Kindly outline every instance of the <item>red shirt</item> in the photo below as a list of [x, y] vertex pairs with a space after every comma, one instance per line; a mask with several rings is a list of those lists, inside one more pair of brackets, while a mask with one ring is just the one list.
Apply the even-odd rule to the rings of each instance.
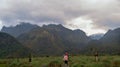
[[63, 60], [66, 61], [68, 61], [68, 55], [64, 55], [64, 56]]

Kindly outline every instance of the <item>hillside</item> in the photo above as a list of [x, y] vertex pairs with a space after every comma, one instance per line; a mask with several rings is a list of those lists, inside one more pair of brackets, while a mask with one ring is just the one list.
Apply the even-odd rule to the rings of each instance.
[[98, 41], [100, 41], [102, 46], [104, 46], [105, 51], [111, 54], [120, 54], [120, 28], [116, 28], [118, 29], [110, 30]]
[[25, 22], [21, 23], [15, 26], [7, 27], [4, 26], [1, 30], [1, 32], [4, 32], [9, 34], [15, 37], [19, 36], [21, 34], [28, 32], [32, 29], [37, 27], [39, 26], [28, 23], [23, 23]]
[[[23, 46], [28, 48], [32, 50], [33, 51], [35, 55], [39, 56], [44, 55], [61, 55], [64, 53], [62, 52], [68, 51], [72, 54], [92, 54], [96, 51], [97, 51], [101, 54], [120, 54], [120, 28], [114, 29], [115, 30], [110, 30], [105, 34], [99, 34], [91, 35], [90, 37], [86, 36], [85, 32], [82, 32], [84, 31], [78, 29], [74, 30], [69, 30], [71, 29], [66, 28], [60, 24], [58, 25], [53, 24], [45, 25], [41, 26], [43, 27], [39, 27], [39, 26], [27, 23], [23, 23], [14, 27], [7, 27], [6, 29], [15, 34], [11, 34], [17, 38], [19, 42], [17, 42], [17, 43], [21, 42]], [[3, 26], [2, 32], [5, 28]], [[18, 46], [13, 47], [16, 48], [18, 48]], [[16, 40], [15, 42], [18, 41], [14, 38]], [[10, 42], [13, 43], [15, 43], [14, 42]], [[8, 42], [9, 44], [9, 39]], [[5, 43], [7, 43], [6, 41]]]
[[[107, 54], [116, 55], [114, 54], [120, 55], [120, 28], [116, 28], [118, 29], [110, 30], [100, 39], [98, 40], [92, 40], [88, 43], [89, 45], [85, 48], [83, 52], [84, 52], [88, 54], [94, 51], [97, 51], [101, 54]], [[89, 52], [87, 52], [87, 51], [88, 51]]]
[[14, 57], [23, 57], [27, 56], [29, 52], [28, 48], [27, 48], [23, 46], [13, 37], [8, 34], [1, 32], [0, 33], [0, 58]]
[[61, 25], [57, 25], [51, 24], [49, 25], [45, 25], [42, 27], [36, 28], [27, 33], [23, 34], [18, 37], [18, 40], [26, 46], [38, 53], [40, 55], [59, 55], [63, 54], [64, 51], [68, 51], [74, 54], [78, 54], [79, 52], [85, 45], [88, 41], [89, 39], [83, 31], [79, 30], [72, 30], [68, 29]]

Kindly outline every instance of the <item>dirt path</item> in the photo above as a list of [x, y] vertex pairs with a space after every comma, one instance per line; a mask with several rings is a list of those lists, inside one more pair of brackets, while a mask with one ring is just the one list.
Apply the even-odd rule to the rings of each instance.
[[63, 64], [62, 63], [62, 67], [69, 67], [69, 65]]

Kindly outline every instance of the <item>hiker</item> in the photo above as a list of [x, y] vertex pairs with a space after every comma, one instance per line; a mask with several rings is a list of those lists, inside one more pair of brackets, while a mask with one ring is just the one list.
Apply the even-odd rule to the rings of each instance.
[[68, 58], [68, 52], [65, 52], [63, 59], [64, 62], [67, 66], [68, 64], [68, 60], [69, 56]]
[[98, 59], [98, 52], [96, 50], [94, 57], [95, 55], [95, 60], [97, 63]]

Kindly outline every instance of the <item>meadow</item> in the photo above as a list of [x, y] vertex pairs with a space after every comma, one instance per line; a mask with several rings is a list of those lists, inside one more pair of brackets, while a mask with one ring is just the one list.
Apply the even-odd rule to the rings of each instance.
[[[31, 62], [29, 62], [29, 58], [19, 58], [5, 59], [0, 59], [0, 67], [64, 67], [63, 59], [62, 58], [64, 57], [60, 56], [62, 57], [58, 56], [60, 57], [49, 56], [51, 57], [33, 57]], [[70, 56], [69, 59], [70, 57], [69, 63], [69, 67], [120, 67], [120, 56], [99, 56], [99, 61], [97, 61], [96, 63], [95, 58], [94, 56]]]

